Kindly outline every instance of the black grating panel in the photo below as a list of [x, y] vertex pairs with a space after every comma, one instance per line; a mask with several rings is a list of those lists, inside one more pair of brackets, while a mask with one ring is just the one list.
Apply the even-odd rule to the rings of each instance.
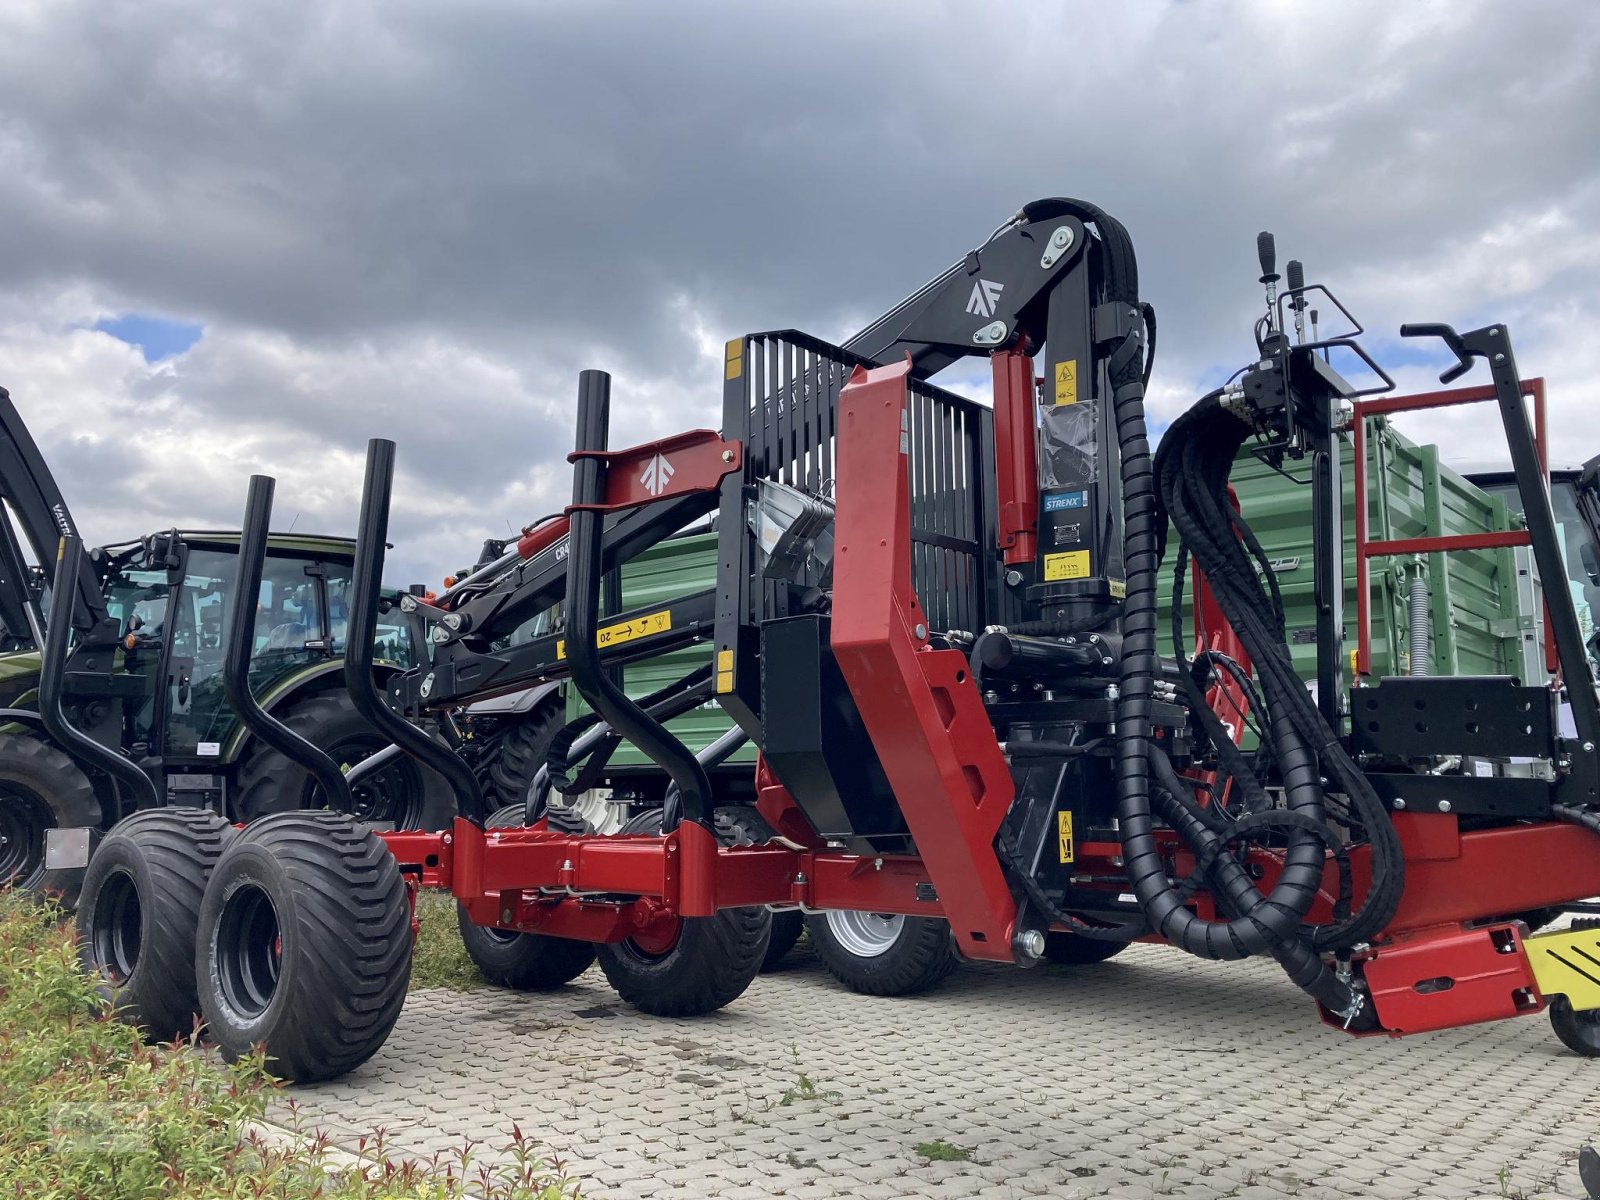
[[[993, 537], [992, 412], [985, 406], [923, 382], [909, 381], [910, 450], [908, 455], [913, 581], [932, 630], [976, 630], [1005, 620]], [[845, 350], [792, 331], [752, 335], [746, 340], [744, 373], [748, 419], [747, 452], [751, 477], [767, 478], [831, 496], [838, 397], [855, 365], [874, 365]], [[788, 615], [788, 589], [769, 584], [753, 591], [747, 623]]]

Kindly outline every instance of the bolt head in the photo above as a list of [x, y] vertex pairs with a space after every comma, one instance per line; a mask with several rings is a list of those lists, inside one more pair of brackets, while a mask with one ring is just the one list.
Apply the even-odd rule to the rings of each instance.
[[1008, 570], [1005, 575], [1005, 581], [1008, 586], [1015, 587], [1020, 585], [1023, 581], [1022, 573], [1016, 570]]
[[1584, 742], [1582, 748], [1585, 752], [1590, 753], [1594, 752], [1596, 746], [1591, 742]]
[[1438, 811], [1441, 813], [1450, 813], [1452, 810], [1452, 804], [1447, 800], [1441, 800], [1438, 805]]
[[509, 924], [513, 921], [513, 913], [511, 909], [508, 908], [501, 911], [501, 918], [504, 923]]
[[927, 637], [927, 629], [924, 624], [918, 623], [914, 628], [914, 634], [919, 639], [923, 639]]
[[1037, 929], [1029, 929], [1019, 933], [1016, 938], [1017, 949], [1024, 957], [1031, 960], [1041, 958], [1045, 949], [1045, 935]]
[[1393, 808], [1397, 810], [1403, 810], [1406, 806], [1406, 801], [1402, 798], [1396, 798], [1393, 802]]
[[726, 449], [722, 451], [722, 461], [726, 463], [731, 463], [734, 459], [734, 452], [730, 449]]

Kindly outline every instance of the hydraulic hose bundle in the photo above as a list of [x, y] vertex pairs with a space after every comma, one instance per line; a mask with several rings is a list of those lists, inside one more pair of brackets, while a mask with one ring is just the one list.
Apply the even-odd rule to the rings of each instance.
[[[1270, 952], [1298, 985], [1355, 1028], [1372, 1021], [1359, 995], [1321, 960], [1316, 950], [1350, 945], [1380, 930], [1395, 910], [1403, 880], [1399, 844], [1381, 803], [1321, 719], [1292, 668], [1284, 638], [1280, 603], [1263, 589], [1246, 550], [1255, 541], [1227, 503], [1227, 473], [1249, 429], [1208, 396], [1169, 429], [1158, 466], [1151, 458], [1143, 405], [1147, 373], [1141, 328], [1135, 327], [1110, 351], [1108, 368], [1121, 462], [1126, 586], [1117, 728], [1118, 821], [1127, 877], [1152, 930], [1191, 953], [1220, 960]], [[1247, 816], [1237, 821], [1199, 803], [1153, 740], [1151, 708], [1159, 660], [1156, 643], [1157, 579], [1169, 511], [1188, 550], [1205, 570], [1221, 607], [1260, 670], [1272, 751], [1284, 785], [1285, 807], [1273, 809], [1250, 764], [1227, 737], [1216, 738], [1224, 771], [1244, 793]], [[1373, 882], [1360, 912], [1314, 932], [1301, 928], [1322, 882], [1330, 836], [1320, 770], [1324, 763], [1347, 795], [1373, 846]], [[1100, 236], [1107, 299], [1141, 311], [1133, 244], [1122, 226], [1094, 205], [1061, 200], [1062, 209], [1094, 225]], [[1174, 887], [1154, 832], [1157, 812], [1195, 852], [1226, 920], [1205, 920], [1185, 906], [1198, 880]], [[1266, 897], [1228, 846], [1245, 834], [1269, 827], [1287, 837], [1283, 870]]]

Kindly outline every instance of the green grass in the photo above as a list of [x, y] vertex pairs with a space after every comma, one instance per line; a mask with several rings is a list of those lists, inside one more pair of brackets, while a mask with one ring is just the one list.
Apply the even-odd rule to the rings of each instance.
[[515, 1127], [503, 1146], [505, 1166], [480, 1166], [483, 1150], [465, 1149], [418, 1164], [399, 1160], [386, 1151], [381, 1132], [366, 1140], [354, 1165], [342, 1160], [323, 1138], [292, 1138], [270, 1146], [246, 1134], [247, 1123], [262, 1118], [275, 1085], [258, 1058], [229, 1065], [198, 1045], [145, 1046], [135, 1030], [110, 1017], [94, 983], [80, 970], [71, 931], [55, 910], [0, 892], [0, 1198], [7, 1200], [245, 1200], [456, 1200], [471, 1193], [489, 1200], [570, 1200], [578, 1187], [542, 1158]]
[[917, 1144], [914, 1148], [915, 1153], [930, 1161], [951, 1161], [962, 1162], [972, 1160], [972, 1150], [964, 1148], [937, 1139], [932, 1141]]
[[460, 991], [472, 991], [487, 987], [487, 982], [467, 954], [459, 934], [455, 899], [448, 893], [424, 890], [418, 894], [417, 911], [419, 935], [414, 949], [411, 986], [444, 988]]

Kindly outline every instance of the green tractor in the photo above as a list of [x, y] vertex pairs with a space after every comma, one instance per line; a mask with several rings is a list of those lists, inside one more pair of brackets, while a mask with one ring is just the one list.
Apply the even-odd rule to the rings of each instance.
[[[247, 732], [225, 697], [223, 624], [237, 577], [239, 533], [173, 530], [89, 551], [75, 580], [58, 578], [57, 544], [76, 530], [61, 493], [6, 391], [0, 388], [0, 703], [0, 885], [54, 892], [71, 904], [95, 837], [139, 809], [167, 805], [207, 808], [237, 823], [289, 807], [322, 807], [321, 789], [304, 769]], [[345, 610], [352, 572], [353, 540], [277, 533], [269, 538], [249, 673], [251, 692], [279, 721], [321, 746], [346, 768], [388, 744], [355, 709], [343, 685]], [[410, 759], [399, 758], [363, 779], [353, 794], [360, 817], [400, 828], [443, 828], [454, 815], [449, 790]], [[423, 631], [393, 598], [378, 635], [375, 657], [379, 678], [410, 668], [425, 651]], [[48, 652], [45, 606], [71, 620], [60, 661], [41, 671]], [[21, 535], [39, 567], [28, 566]]]

